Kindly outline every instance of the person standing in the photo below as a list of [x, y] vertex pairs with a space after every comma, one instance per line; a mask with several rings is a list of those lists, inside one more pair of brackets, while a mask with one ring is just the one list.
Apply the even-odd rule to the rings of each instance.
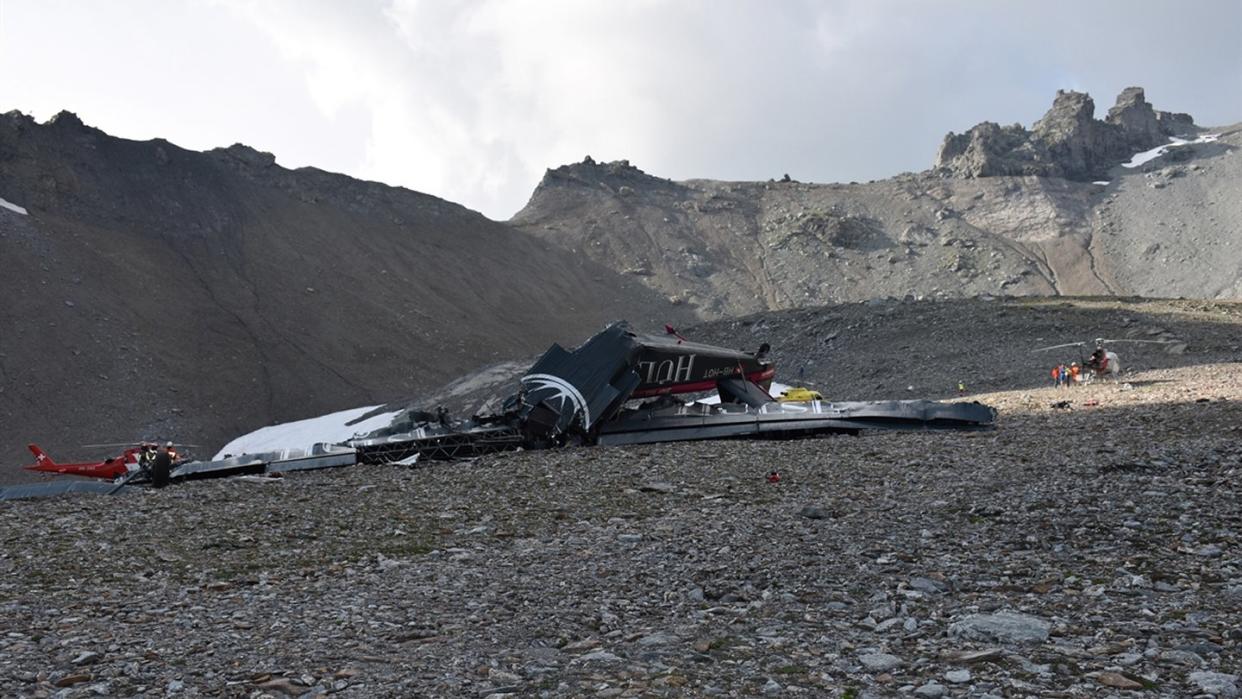
[[155, 454], [152, 460], [151, 467], [151, 471], [152, 485], [157, 488], [161, 488], [168, 485], [171, 471], [173, 456], [169, 446], [162, 446]]
[[149, 472], [155, 455], [155, 444], [148, 442], [142, 442], [137, 461], [138, 465], [141, 470], [145, 470]]

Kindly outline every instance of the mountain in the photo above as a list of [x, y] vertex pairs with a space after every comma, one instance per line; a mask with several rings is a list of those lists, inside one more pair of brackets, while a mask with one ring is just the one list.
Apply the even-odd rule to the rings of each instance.
[[270, 155], [239, 145], [203, 153], [186, 150], [161, 140], [139, 142], [114, 138], [63, 112], [44, 124], [12, 111], [0, 117], [0, 276], [0, 458], [6, 466], [30, 462], [23, 445], [31, 440], [72, 458], [80, 444], [159, 437], [218, 446], [233, 436], [270, 423], [412, 396], [485, 363], [540, 351], [553, 341], [574, 342], [622, 316], [641, 323], [676, 321], [686, 313], [639, 283], [585, 258], [436, 197], [312, 169], [287, 170]]
[[[111, 137], [65, 112], [42, 124], [16, 111], [0, 117], [0, 453], [9, 465], [25, 462], [24, 443], [38, 440], [66, 457], [85, 456], [74, 444], [158, 437], [200, 442], [210, 449], [257, 427], [364, 405], [427, 399], [461, 403], [555, 341], [575, 345], [613, 319], [627, 318], [640, 327], [886, 298], [919, 300], [999, 296], [1085, 295], [1242, 298], [1242, 127], [1199, 128], [1190, 116], [1155, 110], [1140, 88], [1128, 88], [1101, 120], [1089, 95], [1065, 91], [1031, 128], [985, 124], [946, 137], [932, 169], [867, 183], [673, 181], [645, 173], [629, 163], [585, 161], [549, 170], [523, 210], [505, 224], [436, 197], [307, 168], [280, 168], [272, 155], [240, 145], [197, 153], [160, 140], [138, 142]], [[432, 390], [466, 373], [463, 381], [437, 393]]]
[[[1094, 119], [1094, 102], [1083, 93], [1060, 92], [1049, 112], [1030, 129], [981, 124], [960, 135], [948, 134], [933, 169], [862, 184], [810, 184], [789, 180], [761, 182], [674, 181], [650, 175], [624, 161], [601, 163], [592, 160], [548, 170], [529, 202], [511, 221], [515, 227], [587, 256], [635, 278], [708, 319], [769, 310], [888, 297], [941, 298], [983, 295], [1132, 295], [1226, 299], [1242, 297], [1242, 201], [1235, 195], [1242, 183], [1242, 126], [1200, 129], [1189, 115], [1155, 111], [1140, 88], [1127, 88], [1103, 121]], [[1163, 155], [1133, 158], [1137, 153], [1164, 147]]]

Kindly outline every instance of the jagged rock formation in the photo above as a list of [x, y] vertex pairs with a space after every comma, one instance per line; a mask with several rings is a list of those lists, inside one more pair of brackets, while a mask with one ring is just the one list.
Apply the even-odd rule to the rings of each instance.
[[1189, 114], [1155, 111], [1146, 100], [1142, 87], [1128, 87], [1121, 93], [1103, 121], [1094, 119], [1094, 102], [1088, 94], [1071, 91], [1058, 91], [1052, 108], [1028, 131], [1019, 124], [1003, 127], [991, 122], [984, 122], [959, 135], [951, 132], [946, 136], [937, 156], [935, 168], [941, 175], [953, 177], [1026, 176], [1061, 177], [1077, 180], [1095, 179], [1136, 152], [1146, 150], [1167, 142], [1169, 136], [1191, 134], [1196, 128]]
[[16, 208], [0, 207], [0, 464], [30, 463], [23, 445], [34, 440], [70, 459], [81, 444], [165, 436], [212, 447], [265, 424], [413, 396], [482, 364], [541, 351], [552, 341], [573, 342], [619, 317], [665, 321], [679, 312], [636, 280], [436, 197], [307, 168], [290, 171], [277, 165], [272, 155], [239, 145], [200, 154], [163, 141], [135, 142], [111, 137], [64, 112], [43, 125], [18, 112], [0, 116], [0, 197]]
[[[1189, 116], [1152, 110], [1138, 87], [1124, 91], [1104, 122], [1095, 120], [1088, 95], [1060, 92], [1055, 107], [1031, 129], [983, 124], [946, 142], [947, 152], [962, 151], [933, 170], [862, 184], [810, 184], [784, 180], [767, 182], [671, 181], [644, 173], [627, 162], [598, 163], [591, 159], [549, 170], [526, 207], [510, 221], [514, 225], [633, 276], [705, 318], [826, 303], [878, 298], [1065, 294], [1179, 296], [1220, 299], [1242, 297], [1242, 203], [1232, 194], [1242, 182], [1242, 132], [1236, 127], [1212, 129], [1218, 140], [1181, 144], [1138, 168], [1114, 167], [1140, 151], [1167, 142], [1166, 133], [1197, 130]], [[1067, 176], [1108, 178], [1104, 185]]]

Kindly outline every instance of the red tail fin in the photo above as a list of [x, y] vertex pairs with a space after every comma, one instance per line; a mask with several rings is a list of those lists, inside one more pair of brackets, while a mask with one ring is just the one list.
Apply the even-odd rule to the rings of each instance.
[[36, 462], [24, 468], [32, 470], [40, 470], [53, 469], [58, 466], [49, 456], [44, 453], [38, 445], [29, 443], [28, 448], [36, 458]]

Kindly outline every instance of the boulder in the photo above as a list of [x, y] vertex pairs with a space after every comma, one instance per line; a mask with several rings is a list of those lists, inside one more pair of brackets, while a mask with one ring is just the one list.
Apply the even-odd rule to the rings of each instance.
[[1116, 104], [1108, 112], [1105, 121], [1120, 128], [1126, 144], [1134, 151], [1142, 151], [1164, 143], [1167, 139], [1160, 125], [1155, 111], [1150, 104], [1146, 102], [1143, 87], [1128, 87], [1117, 97]]
[[885, 653], [870, 653], [859, 656], [859, 661], [868, 671], [875, 672], [887, 672], [897, 668], [904, 664], [903, 660], [897, 656]]
[[1001, 612], [994, 614], [979, 614], [969, 616], [950, 625], [948, 633], [951, 638], [984, 642], [994, 642], [1014, 644], [1041, 643], [1048, 639], [1051, 623], [1036, 617], [1013, 612]]
[[1193, 672], [1188, 675], [1190, 682], [1196, 684], [1203, 693], [1226, 699], [1234, 699], [1240, 696], [1238, 685], [1239, 675], [1205, 671], [1200, 672]]

